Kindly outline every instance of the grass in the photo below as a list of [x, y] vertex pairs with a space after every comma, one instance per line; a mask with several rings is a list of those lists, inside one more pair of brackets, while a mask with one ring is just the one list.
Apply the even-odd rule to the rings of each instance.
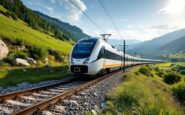
[[[52, 65], [52, 67], [44, 67], [44, 65], [41, 60], [37, 61], [42, 63], [39, 65], [32, 66], [28, 67], [22, 67], [10, 66], [7, 64], [1, 64], [0, 67], [0, 87], [4, 87], [16, 85], [22, 82], [28, 82], [33, 83], [43, 81], [45, 80], [58, 79], [62, 78], [68, 75], [66, 63], [67, 63], [67, 54], [68, 56], [72, 48], [71, 42], [72, 43], [74, 42], [72, 41], [63, 41], [56, 39], [50, 35], [46, 33], [41, 32], [32, 28], [28, 26], [28, 24], [19, 19], [15, 20], [14, 20], [10, 17], [6, 17], [6, 16], [2, 14], [8, 11], [4, 7], [0, 5], [0, 39], [6, 39], [11, 40], [9, 41], [15, 44], [16, 40], [20, 40], [24, 42], [24, 45], [28, 46], [26, 50], [25, 48], [26, 53], [27, 51], [30, 47], [30, 46], [34, 46], [41, 47], [47, 50], [50, 48], [59, 52], [62, 53], [64, 61], [61, 63], [59, 63], [51, 59], [49, 59], [49, 65]], [[7, 44], [9, 48], [10, 52], [15, 52], [17, 47], [9, 44]], [[63, 66], [60, 65], [62, 64]]]
[[[3, 38], [7, 38], [13, 41], [17, 39], [21, 39], [26, 42], [24, 43], [27, 45], [34, 46], [32, 45], [39, 46], [45, 48], [51, 48], [58, 51], [63, 52], [65, 54], [69, 54], [71, 50], [72, 46], [68, 41], [63, 41], [56, 39], [53, 37], [39, 31], [35, 30], [30, 27], [24, 22], [18, 19], [19, 20], [14, 20], [5, 16], [1, 14], [0, 15], [0, 36]], [[0, 11], [4, 11], [7, 9], [4, 9], [1, 5], [0, 7]]]
[[183, 53], [179, 53], [177, 54], [172, 54], [168, 57], [171, 58], [185, 58], [185, 54]]
[[[118, 86], [114, 91], [107, 94], [108, 100], [108, 104], [107, 109], [104, 114], [123, 114], [128, 115], [132, 114], [139, 115], [176, 115], [183, 114], [182, 109], [180, 105], [174, 97], [171, 92], [171, 86], [163, 82], [162, 78], [156, 75], [154, 70], [149, 71], [151, 72], [149, 73], [154, 75], [152, 76], [148, 76], [139, 72], [139, 71], [141, 67], [136, 67], [128, 72], [125, 77], [123, 82], [120, 84]], [[165, 68], [169, 67], [170, 63], [165, 63], [167, 64], [154, 65], [153, 67], [159, 66], [159, 68]]]
[[30, 68], [24, 68], [14, 67], [9, 70], [8, 71], [8, 67], [6, 68], [0, 68], [0, 87], [4, 87], [17, 85], [18, 84], [24, 82], [34, 83], [47, 80], [60, 79], [65, 77], [71, 74], [67, 72], [68, 66], [62, 66], [50, 67], [46, 67], [42, 66], [44, 67]]
[[2, 6], [0, 4], [0, 11], [2, 11], [4, 13], [8, 10], [6, 9]]

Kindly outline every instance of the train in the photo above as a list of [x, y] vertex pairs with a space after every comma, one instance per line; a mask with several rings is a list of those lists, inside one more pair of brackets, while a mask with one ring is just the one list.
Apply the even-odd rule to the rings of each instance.
[[79, 40], [74, 46], [70, 54], [69, 59], [69, 68], [70, 72], [76, 75], [88, 75], [93, 76], [99, 74], [104, 74], [109, 73], [116, 70], [124, 68], [123, 67], [123, 56], [125, 57], [125, 66], [129, 66], [138, 64], [149, 63], [157, 63], [161, 62], [161, 60], [147, 59], [136, 57], [126, 54], [124, 55], [124, 53], [115, 47], [110, 44], [105, 40], [100, 38], [90, 37], [86, 38], [84, 38]]

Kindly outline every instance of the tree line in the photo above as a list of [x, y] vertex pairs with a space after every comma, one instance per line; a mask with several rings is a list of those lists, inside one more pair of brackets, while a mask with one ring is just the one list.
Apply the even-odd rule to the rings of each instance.
[[25, 22], [29, 24], [28, 25], [34, 29], [38, 30], [42, 32], [46, 33], [55, 37], [58, 39], [62, 40], [66, 39], [68, 40], [69, 38], [68, 37], [64, 35], [64, 33], [60, 31], [55, 27], [51, 24], [47, 22], [47, 21], [43, 19], [35, 13], [30, 9], [23, 5], [25, 4], [21, 3], [23, 2], [19, 0], [0, 0], [0, 5], [1, 5], [14, 14], [19, 18]]

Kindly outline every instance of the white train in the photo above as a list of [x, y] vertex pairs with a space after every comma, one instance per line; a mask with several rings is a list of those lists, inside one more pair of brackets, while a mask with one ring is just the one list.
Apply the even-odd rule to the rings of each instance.
[[[123, 64], [123, 60], [122, 62], [123, 56], [123, 52], [122, 52], [106, 42], [105, 40], [98, 38], [93, 38], [89, 37], [91, 38], [85, 38], [78, 41], [75, 45], [70, 55], [69, 62], [69, 68], [72, 73], [77, 74], [95, 75], [100, 74], [98, 73], [104, 74], [108, 72], [122, 68]], [[160, 60], [143, 59], [129, 55], [125, 54], [126, 62], [126, 66], [143, 63], [151, 63], [160, 62]]]

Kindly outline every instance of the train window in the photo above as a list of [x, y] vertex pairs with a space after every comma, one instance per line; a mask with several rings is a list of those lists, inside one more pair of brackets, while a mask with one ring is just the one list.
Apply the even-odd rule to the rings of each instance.
[[103, 58], [105, 54], [105, 47], [102, 47], [100, 50], [98, 57], [98, 59]]
[[91, 40], [93, 39], [89, 40], [84, 40], [80, 42], [77, 44], [76, 45], [73, 49], [72, 57], [75, 58], [85, 58], [89, 57], [96, 43], [96, 40]]

